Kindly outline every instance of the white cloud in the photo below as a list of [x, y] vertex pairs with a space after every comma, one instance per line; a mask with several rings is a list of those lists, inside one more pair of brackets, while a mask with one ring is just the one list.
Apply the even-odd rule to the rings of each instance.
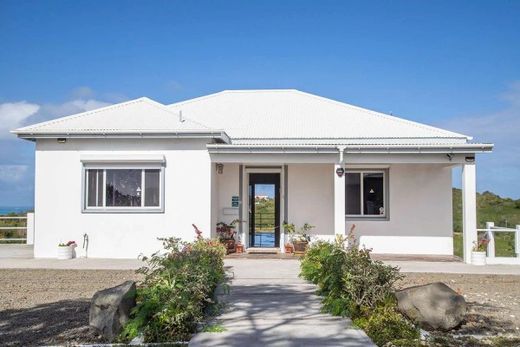
[[516, 198], [520, 196], [520, 161], [520, 137], [518, 133], [520, 129], [520, 80], [511, 84], [504, 93], [497, 97], [504, 102], [504, 107], [494, 112], [486, 114], [454, 118], [440, 126], [451, 130], [458, 131], [474, 137], [474, 141], [480, 142], [495, 143], [494, 153], [480, 155], [477, 160], [478, 164], [479, 190], [491, 190], [503, 196]]
[[12, 136], [9, 131], [19, 127], [23, 124], [26, 119], [32, 116], [37, 113], [40, 108], [40, 106], [36, 104], [29, 103], [25, 101], [21, 101], [19, 102], [13, 102], [0, 104], [0, 138], [7, 138]]
[[110, 105], [110, 103], [93, 99], [77, 99], [69, 101], [59, 104], [46, 104], [42, 105], [41, 114], [49, 119], [55, 117], [65, 116], [92, 110]]
[[0, 165], [0, 182], [13, 183], [22, 181], [28, 170], [28, 165]]
[[74, 89], [73, 89], [71, 94], [73, 99], [80, 99], [93, 98], [95, 93], [94, 92], [90, 87], [86, 86], [81, 86]]

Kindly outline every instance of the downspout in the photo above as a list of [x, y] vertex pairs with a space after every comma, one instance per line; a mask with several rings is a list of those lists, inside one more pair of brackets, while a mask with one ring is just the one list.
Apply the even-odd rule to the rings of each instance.
[[348, 146], [337, 146], [339, 147], [335, 147], [338, 149], [339, 153], [339, 163], [342, 164], [343, 164], [344, 158], [344, 152], [347, 147]]

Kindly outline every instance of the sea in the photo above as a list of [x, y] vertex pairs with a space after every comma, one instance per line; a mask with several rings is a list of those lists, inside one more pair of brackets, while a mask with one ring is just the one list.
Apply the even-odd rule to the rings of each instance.
[[6, 215], [10, 213], [23, 213], [29, 211], [33, 211], [34, 209], [33, 207], [27, 206], [10, 207], [6, 206], [0, 206], [0, 215]]

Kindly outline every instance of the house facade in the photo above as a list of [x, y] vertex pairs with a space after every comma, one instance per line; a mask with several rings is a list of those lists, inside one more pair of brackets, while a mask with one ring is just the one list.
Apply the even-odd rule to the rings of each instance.
[[[237, 236], [246, 248], [277, 247], [282, 253], [288, 239], [283, 225], [290, 222], [299, 227], [307, 223], [315, 227], [309, 231], [313, 239], [333, 239], [337, 235], [346, 235], [353, 225], [359, 244], [377, 253], [453, 255], [452, 202], [452, 169], [462, 166], [464, 247], [466, 259], [476, 238], [476, 154], [491, 151], [494, 145], [472, 142], [468, 136], [368, 110], [296, 90], [239, 90], [222, 92], [169, 105], [143, 98], [14, 130], [18, 137], [36, 142], [35, 167], [35, 257], [55, 257], [57, 243], [72, 240], [78, 242], [77, 256], [108, 258], [132, 258], [159, 250], [161, 245], [157, 238], [173, 236], [193, 240], [193, 223], [208, 236], [214, 237], [216, 223], [236, 221]], [[81, 247], [87, 237], [89, 247]]]

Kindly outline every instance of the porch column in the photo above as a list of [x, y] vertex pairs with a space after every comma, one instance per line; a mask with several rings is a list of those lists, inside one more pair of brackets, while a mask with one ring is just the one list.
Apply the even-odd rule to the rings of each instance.
[[471, 263], [471, 254], [474, 242], [477, 241], [476, 203], [476, 166], [474, 162], [469, 164], [464, 164], [462, 168], [462, 200], [463, 206], [462, 210], [463, 214], [462, 218], [463, 230], [463, 249], [464, 261], [467, 263]]
[[334, 184], [334, 229], [336, 235], [345, 235], [345, 230], [346, 226], [345, 221], [345, 174], [339, 177], [335, 170], [343, 168], [343, 164], [335, 164], [332, 172], [333, 176]]

